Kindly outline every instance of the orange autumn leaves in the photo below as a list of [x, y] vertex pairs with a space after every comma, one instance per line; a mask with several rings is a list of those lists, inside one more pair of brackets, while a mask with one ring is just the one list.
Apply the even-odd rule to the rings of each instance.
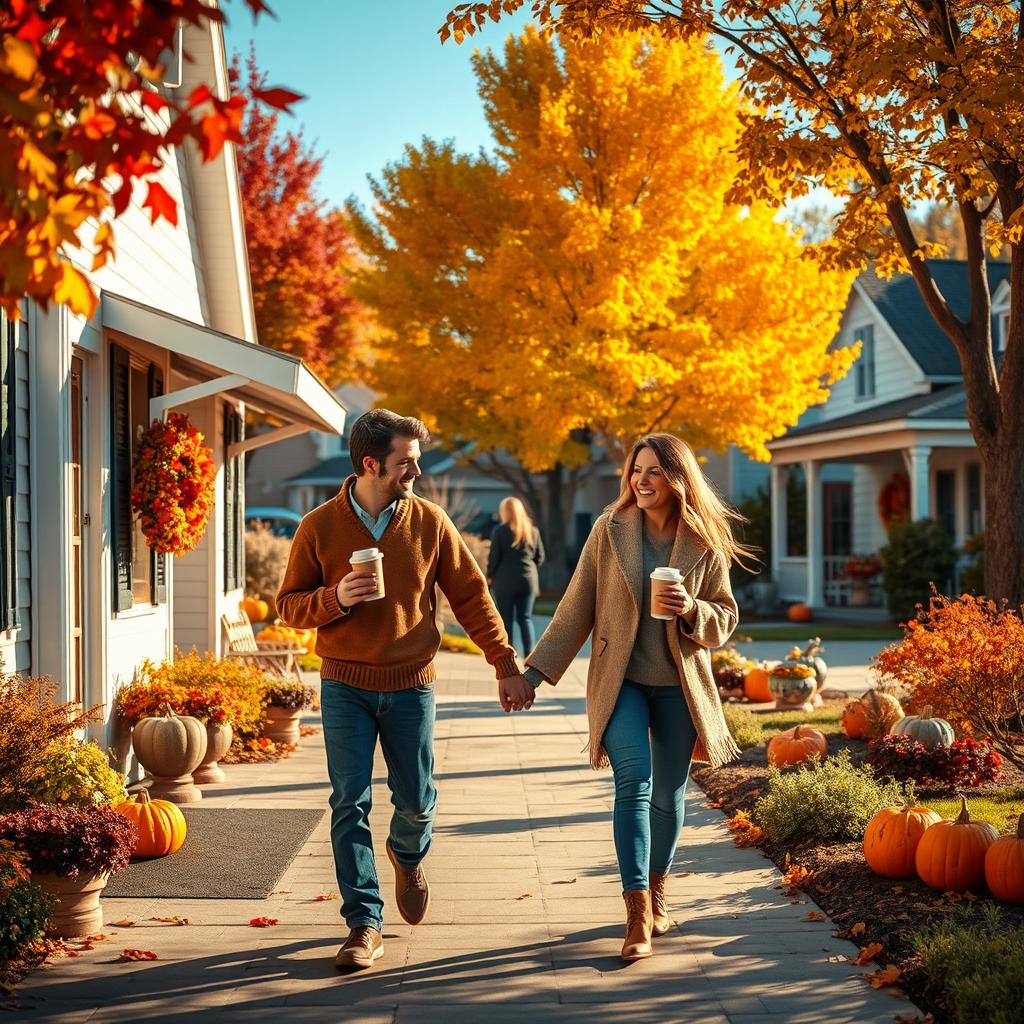
[[[111, 222], [128, 210], [137, 184], [147, 187], [142, 204], [153, 220], [177, 221], [178, 201], [159, 179], [170, 151], [192, 138], [205, 160], [215, 159], [227, 142], [239, 142], [245, 98], [238, 96], [219, 97], [206, 84], [166, 95], [159, 87], [166, 76], [161, 59], [175, 49], [179, 23], [200, 34], [208, 22], [224, 21], [223, 11], [200, 0], [177, 0], [173, 5], [145, 3], [98, 4], [82, 0], [50, 0], [45, 4], [13, 0], [0, 8], [0, 143], [5, 158], [0, 163], [0, 305], [14, 318], [25, 295], [45, 306], [50, 302], [66, 303], [76, 314], [91, 315], [98, 299], [85, 269], [100, 269], [117, 250]], [[298, 97], [286, 90], [270, 89], [255, 99], [274, 106], [286, 106]], [[254, 13], [265, 6], [258, 0], [245, 0]], [[89, 251], [85, 251], [97, 222], [101, 223]]]

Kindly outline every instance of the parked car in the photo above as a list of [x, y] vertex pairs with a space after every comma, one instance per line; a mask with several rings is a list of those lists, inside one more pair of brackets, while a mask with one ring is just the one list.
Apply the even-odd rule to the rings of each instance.
[[245, 517], [247, 528], [257, 522], [262, 523], [276, 536], [289, 538], [293, 537], [302, 518], [301, 514], [283, 507], [267, 506], [252, 506], [246, 508]]

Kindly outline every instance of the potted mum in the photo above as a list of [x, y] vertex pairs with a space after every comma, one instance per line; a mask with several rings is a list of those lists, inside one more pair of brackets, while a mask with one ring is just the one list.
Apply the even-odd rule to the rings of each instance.
[[198, 785], [219, 784], [227, 779], [218, 762], [230, 749], [233, 737], [233, 724], [239, 720], [238, 697], [228, 690], [219, 687], [201, 688], [196, 687], [187, 691], [186, 697], [187, 713], [205, 723], [207, 735], [207, 744], [205, 756], [193, 773], [194, 782]]
[[877, 555], [851, 555], [844, 567], [846, 575], [851, 579], [851, 606], [863, 607], [870, 603], [870, 580], [881, 573], [883, 565]]
[[135, 839], [134, 827], [109, 805], [78, 808], [41, 805], [0, 816], [0, 838], [23, 852], [34, 881], [54, 898], [54, 907], [46, 926], [47, 935], [67, 938], [92, 934], [102, 929], [103, 920], [99, 897], [110, 876], [128, 866]]
[[266, 723], [263, 729], [263, 735], [275, 743], [298, 745], [300, 737], [299, 720], [304, 709], [314, 707], [316, 703], [316, 693], [312, 688], [299, 683], [275, 682], [266, 689]]
[[124, 775], [111, 767], [106, 754], [94, 743], [74, 740], [63, 740], [50, 744], [42, 761], [43, 774], [30, 785], [30, 797], [38, 803], [68, 805], [86, 807], [120, 803], [127, 798]]

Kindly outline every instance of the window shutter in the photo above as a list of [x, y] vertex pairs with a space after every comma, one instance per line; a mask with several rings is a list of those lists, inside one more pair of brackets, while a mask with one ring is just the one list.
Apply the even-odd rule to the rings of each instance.
[[[167, 603], [167, 555], [151, 551], [152, 579], [152, 604]], [[148, 374], [148, 393], [150, 398], [162, 396], [164, 393], [162, 369], [155, 364], [150, 364]]]
[[113, 607], [115, 611], [123, 611], [132, 607], [132, 539], [133, 526], [130, 495], [131, 489], [132, 446], [130, 406], [130, 364], [128, 351], [112, 343], [111, 348], [111, 527], [110, 531], [113, 580]]
[[243, 456], [228, 457], [229, 446], [244, 439], [244, 418], [234, 407], [226, 403], [224, 409], [223, 435], [224, 439], [224, 474], [225, 496], [224, 523], [224, 589], [227, 593], [244, 585], [244, 559]]
[[16, 365], [16, 341], [19, 324], [10, 320], [0, 311], [0, 630], [11, 630], [19, 625], [17, 613], [17, 410]]

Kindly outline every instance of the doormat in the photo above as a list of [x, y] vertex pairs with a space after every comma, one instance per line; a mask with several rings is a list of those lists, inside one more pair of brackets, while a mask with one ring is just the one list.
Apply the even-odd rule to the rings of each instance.
[[278, 882], [324, 815], [325, 810], [265, 808], [206, 808], [182, 806], [187, 825], [187, 834], [183, 846], [176, 853], [157, 859], [133, 861], [126, 870], [111, 877], [103, 895], [107, 898], [239, 899], [266, 898], [275, 890]]

